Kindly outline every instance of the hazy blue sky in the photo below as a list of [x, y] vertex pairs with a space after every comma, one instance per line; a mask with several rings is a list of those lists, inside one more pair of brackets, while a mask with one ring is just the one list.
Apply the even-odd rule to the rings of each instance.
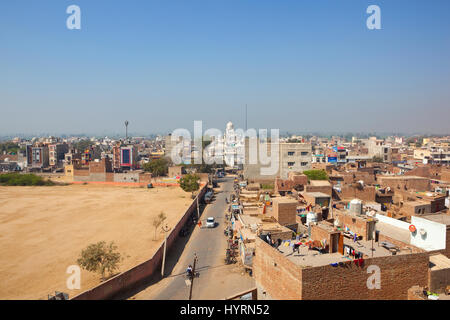
[[[250, 128], [277, 128], [294, 131], [378, 131], [450, 133], [450, 0], [426, 0], [329, 0], [131, 0], [127, 1], [85, 0], [23, 1], [0, 1], [0, 134], [37, 132], [82, 133], [123, 132], [123, 120], [129, 119], [131, 132], [153, 133], [182, 127], [192, 129], [194, 120], [204, 120], [204, 127], [224, 128], [227, 121], [232, 120], [237, 127], [244, 127], [244, 107], [248, 104]], [[67, 30], [66, 25], [66, 8], [72, 4], [81, 6], [82, 30]], [[367, 30], [367, 7], [372, 4], [380, 5], [382, 30]]]

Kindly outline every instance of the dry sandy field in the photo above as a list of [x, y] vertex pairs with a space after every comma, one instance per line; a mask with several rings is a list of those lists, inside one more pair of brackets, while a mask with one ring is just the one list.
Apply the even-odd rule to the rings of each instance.
[[166, 214], [168, 226], [174, 227], [191, 203], [190, 194], [177, 187], [163, 187], [151, 189], [146, 188], [90, 185], [71, 185], [69, 186], [34, 187], [0, 187], [0, 299], [47, 299], [47, 295], [59, 291], [66, 292], [72, 297], [100, 283], [100, 275], [81, 270], [81, 290], [67, 290], [66, 282], [70, 274], [66, 273], [68, 267], [75, 264], [82, 250], [90, 244], [100, 241], [114, 241], [124, 260], [120, 263], [120, 273], [152, 257], [163, 240], [163, 234], [158, 232], [156, 242], [152, 219], [162, 211]]

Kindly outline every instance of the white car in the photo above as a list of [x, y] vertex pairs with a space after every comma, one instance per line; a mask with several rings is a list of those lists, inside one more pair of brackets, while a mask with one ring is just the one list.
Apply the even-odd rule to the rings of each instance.
[[206, 227], [209, 228], [214, 228], [215, 226], [215, 221], [214, 217], [209, 217], [208, 219], [207, 217], [206, 223]]

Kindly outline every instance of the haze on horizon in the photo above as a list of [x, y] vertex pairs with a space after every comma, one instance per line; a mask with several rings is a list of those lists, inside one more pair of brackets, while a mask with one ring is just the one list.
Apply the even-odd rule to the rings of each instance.
[[[277, 128], [285, 132], [385, 132], [450, 134], [450, 34], [450, 1], [402, 0], [393, 1], [375, 0], [333, 1], [208, 0], [124, 1], [52, 0], [41, 2], [17, 1], [0, 3], [0, 135], [43, 132], [60, 133], [122, 133], [124, 120], [130, 120], [130, 132], [149, 133], [170, 132], [178, 127], [192, 130], [194, 120], [203, 120], [203, 129], [214, 128], [224, 129], [227, 122], [232, 121], [236, 127], [245, 128], [245, 104], [248, 104], [248, 128]], [[382, 30], [368, 30], [366, 26], [366, 8], [372, 3], [381, 7]], [[66, 29], [66, 8], [73, 4], [80, 6], [82, 14], [82, 30]]]

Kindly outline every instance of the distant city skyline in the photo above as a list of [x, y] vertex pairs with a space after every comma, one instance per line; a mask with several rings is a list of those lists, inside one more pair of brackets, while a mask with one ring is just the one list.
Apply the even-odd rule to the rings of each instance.
[[[53, 134], [125, 135], [124, 120], [130, 120], [129, 135], [166, 134], [177, 128], [192, 130], [194, 120], [203, 120], [205, 128], [224, 129], [227, 122], [232, 121], [237, 128], [245, 128], [245, 106], [248, 105], [248, 128], [277, 128], [284, 132], [393, 132], [450, 135], [450, 59], [450, 34], [450, 1], [401, 0], [395, 1], [375, 0], [333, 1], [263, 0], [259, 1], [241, 0], [215, 1], [202, 0], [132, 1], [75, 1], [81, 9], [81, 30], [66, 29], [67, 9], [74, 1], [58, 0], [31, 2], [20, 0], [0, 3], [0, 105], [1, 117], [0, 136]], [[381, 8], [382, 30], [368, 30], [366, 26], [366, 8], [373, 3]]]

